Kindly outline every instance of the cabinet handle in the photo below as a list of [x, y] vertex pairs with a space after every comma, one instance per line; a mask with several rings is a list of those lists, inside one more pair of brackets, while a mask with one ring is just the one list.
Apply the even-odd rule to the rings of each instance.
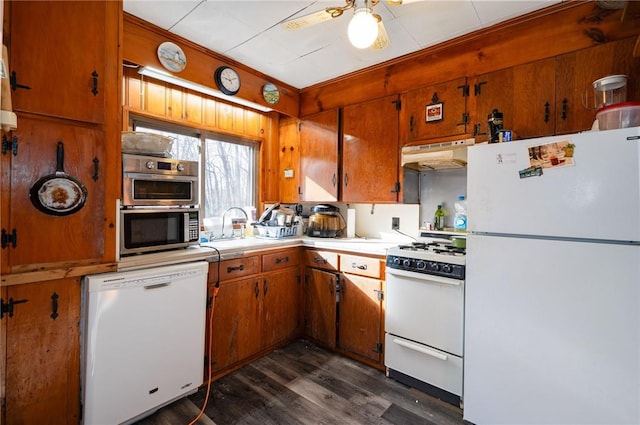
[[358, 266], [356, 262], [352, 262], [352, 268], [363, 270], [367, 270], [367, 265], [365, 264], [359, 265]]
[[550, 105], [549, 102], [546, 102], [544, 106], [544, 122], [547, 123], [549, 122], [550, 109]]
[[59, 296], [58, 294], [54, 292], [51, 297], [52, 301], [52, 314], [49, 316], [54, 320], [59, 316], [58, 311], [58, 300]]
[[259, 283], [260, 282], [256, 281], [254, 286], [254, 290], [255, 298], [257, 299], [259, 296], [260, 291], [259, 287]]
[[413, 133], [414, 129], [414, 117], [415, 116], [411, 115], [409, 123], [409, 129], [410, 133]]
[[345, 173], [344, 179], [345, 185], [346, 186], [348, 186], [348, 173]]
[[288, 263], [289, 259], [289, 257], [288, 256], [284, 257], [276, 258], [275, 263], [278, 264], [284, 263]]
[[333, 187], [336, 187], [337, 182], [336, 173], [334, 173], [332, 179], [332, 183]]
[[92, 76], [93, 86], [91, 91], [95, 97], [98, 93], [98, 73], [94, 70], [91, 75]]
[[563, 120], [567, 120], [568, 114], [568, 101], [565, 97], [562, 101], [562, 106], [561, 119]]
[[227, 273], [230, 273], [237, 270], [239, 271], [243, 271], [244, 269], [244, 265], [242, 264], [236, 267], [230, 267], [232, 266], [227, 267]]
[[313, 260], [315, 264], [327, 264], [328, 262], [327, 260], [322, 257], [316, 256], [314, 256], [314, 260]]
[[94, 174], [92, 177], [93, 180], [96, 181], [99, 179], [99, 159], [96, 157], [93, 158], [94, 170]]
[[268, 290], [268, 282], [265, 278], [263, 285], [263, 296], [266, 297]]

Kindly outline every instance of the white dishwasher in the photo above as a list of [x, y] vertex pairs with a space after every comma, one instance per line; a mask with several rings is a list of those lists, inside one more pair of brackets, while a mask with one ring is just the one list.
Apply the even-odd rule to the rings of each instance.
[[85, 277], [83, 292], [83, 353], [83, 424], [96, 425], [130, 423], [150, 414], [159, 408], [197, 390], [203, 381], [204, 363], [204, 343], [208, 262], [193, 262], [140, 270], [109, 273]]

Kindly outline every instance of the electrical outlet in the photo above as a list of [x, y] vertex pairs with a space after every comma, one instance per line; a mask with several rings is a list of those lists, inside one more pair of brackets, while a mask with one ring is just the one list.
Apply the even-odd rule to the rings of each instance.
[[399, 217], [392, 217], [392, 230], [399, 230]]

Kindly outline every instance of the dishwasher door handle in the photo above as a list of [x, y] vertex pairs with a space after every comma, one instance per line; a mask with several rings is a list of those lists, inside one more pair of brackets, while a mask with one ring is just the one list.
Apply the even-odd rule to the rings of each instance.
[[406, 341], [394, 337], [393, 341], [394, 343], [406, 348], [434, 357], [441, 360], [446, 361], [448, 356], [439, 352], [419, 345]]
[[163, 283], [148, 285], [142, 287], [146, 290], [152, 290], [161, 288], [169, 286], [171, 284], [168, 282], [164, 283]]

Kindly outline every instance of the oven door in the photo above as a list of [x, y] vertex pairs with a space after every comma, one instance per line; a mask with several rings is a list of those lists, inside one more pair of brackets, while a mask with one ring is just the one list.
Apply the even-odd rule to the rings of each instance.
[[192, 245], [198, 244], [199, 226], [199, 213], [197, 209], [132, 209], [120, 211], [120, 254], [123, 255], [182, 248]]
[[385, 332], [414, 341], [457, 356], [462, 357], [463, 353], [464, 288], [464, 281], [391, 268], [386, 269], [386, 286], [385, 299], [386, 303], [385, 320]]
[[130, 173], [124, 173], [123, 178], [123, 185], [122, 204], [125, 206], [173, 206], [196, 205], [199, 203], [198, 191], [198, 179], [194, 176], [172, 176], [160, 174]]

